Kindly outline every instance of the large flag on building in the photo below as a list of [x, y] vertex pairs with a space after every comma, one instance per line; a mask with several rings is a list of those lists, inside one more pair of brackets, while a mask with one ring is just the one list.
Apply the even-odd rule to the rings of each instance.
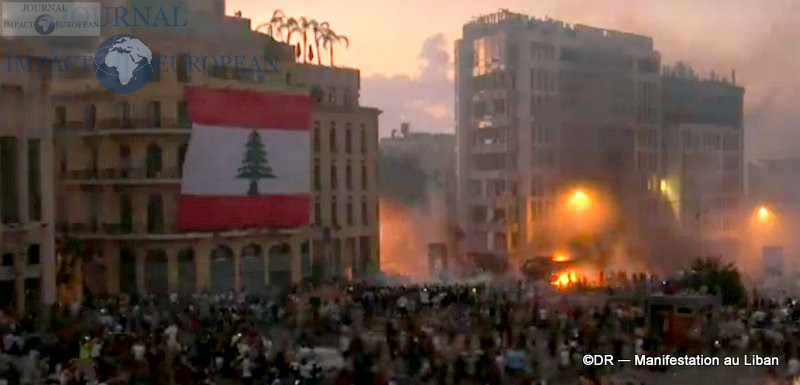
[[310, 125], [311, 99], [307, 96], [199, 87], [187, 87], [185, 95], [193, 125], [184, 164], [180, 197], [177, 210], [176, 227], [183, 231], [215, 231], [250, 228], [280, 228], [300, 226], [309, 223], [310, 175]]

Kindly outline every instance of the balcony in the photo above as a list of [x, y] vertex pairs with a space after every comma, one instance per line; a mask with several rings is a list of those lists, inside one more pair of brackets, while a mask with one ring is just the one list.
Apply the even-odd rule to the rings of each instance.
[[511, 118], [505, 115], [497, 114], [495, 115], [487, 115], [480, 118], [475, 119], [475, 123], [478, 129], [487, 129], [492, 128], [507, 127], [511, 124]]
[[158, 171], [151, 171], [141, 168], [113, 168], [101, 170], [95, 169], [71, 170], [60, 174], [64, 185], [151, 185], [180, 184], [181, 180], [181, 174], [179, 170], [173, 169]]
[[157, 221], [150, 224], [150, 230], [146, 232], [147, 224], [143, 224], [139, 227], [134, 226], [132, 219], [128, 221], [117, 223], [95, 223], [94, 225], [85, 223], [72, 223], [64, 221], [58, 223], [56, 227], [57, 232], [60, 236], [88, 240], [128, 240], [132, 241], [141, 240], [147, 240], [162, 241], [207, 238], [209, 234], [205, 233], [194, 233], [180, 232], [173, 227], [171, 223], [165, 219], [164, 223]]
[[54, 125], [55, 132], [65, 134], [74, 133], [83, 137], [134, 135], [152, 136], [155, 135], [187, 135], [190, 133], [191, 123], [187, 117], [176, 119], [158, 119], [154, 118], [140, 119], [120, 119], [118, 118], [98, 120], [96, 123], [76, 121], [64, 122]]
[[471, 154], [478, 154], [501, 153], [506, 153], [508, 150], [508, 144], [504, 142], [495, 142], [493, 143], [477, 143], [472, 145], [471, 150]]
[[476, 168], [472, 168], [468, 170], [468, 177], [472, 179], [503, 179], [513, 181], [517, 179], [517, 173], [515, 169], [511, 168], [507, 168], [492, 170], [480, 170]]

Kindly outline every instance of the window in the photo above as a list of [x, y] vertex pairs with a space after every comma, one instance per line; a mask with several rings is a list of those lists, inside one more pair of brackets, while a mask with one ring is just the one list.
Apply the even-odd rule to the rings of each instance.
[[210, 77], [218, 79], [228, 79], [228, 71], [224, 66], [220, 65], [221, 66], [215, 66], [211, 72], [210, 70]]
[[66, 174], [67, 170], [67, 155], [66, 150], [62, 149], [59, 152], [59, 169], [60, 173], [62, 176]]
[[348, 200], [346, 208], [347, 221], [347, 225], [349, 226], [353, 226], [354, 225], [353, 206], [352, 197], [348, 197]]
[[66, 126], [66, 107], [62, 106], [55, 107], [54, 128], [65, 128]]
[[185, 83], [190, 82], [189, 65], [188, 54], [184, 53], [178, 54], [178, 62], [177, 67], [178, 71], [177, 74], [177, 78], [178, 82]]
[[152, 127], [156, 128], [160, 128], [162, 124], [161, 109], [161, 104], [159, 101], [155, 101], [150, 104], [149, 116]]
[[330, 124], [329, 140], [330, 150], [331, 153], [336, 153], [337, 149], [336, 136], [336, 122], [331, 121]]
[[161, 55], [157, 53], [153, 53], [152, 58], [153, 63], [152, 68], [152, 75], [150, 81], [159, 82], [161, 79], [160, 72], [168, 70], [165, 68], [161, 68]]
[[146, 162], [146, 178], [154, 178], [159, 177], [162, 170], [162, 151], [161, 147], [154, 143], [152, 143], [147, 147]]
[[40, 146], [41, 142], [40, 139], [28, 139], [28, 183], [29, 205], [29, 216], [32, 221], [40, 221], [42, 216], [42, 192], [41, 183], [42, 179], [41, 174]]
[[331, 165], [330, 172], [330, 185], [332, 190], [336, 190], [338, 187], [338, 180], [337, 169], [336, 165]]
[[179, 102], [177, 105], [178, 127], [183, 128], [191, 128], [191, 119], [189, 113], [188, 106], [186, 102]]
[[555, 47], [550, 44], [538, 42], [531, 42], [531, 58], [535, 59], [544, 60], [551, 60], [555, 58]]
[[365, 124], [361, 124], [361, 126], [360, 145], [362, 154], [367, 154], [367, 133], [366, 129]]
[[147, 229], [148, 233], [162, 233], [164, 229], [163, 202], [161, 194], [148, 195], [147, 220]]
[[735, 134], [728, 134], [730, 135], [725, 135], [723, 139], [723, 150], [728, 151], [735, 151], [739, 149], [739, 139], [737, 135]]
[[130, 156], [131, 158], [131, 151], [130, 147], [126, 144], [120, 144], [119, 149], [119, 158], [120, 170], [123, 178], [127, 178], [130, 170], [132, 166]]
[[319, 159], [315, 159], [314, 161], [313, 180], [314, 189], [318, 191], [319, 190], [321, 190], [321, 177], [320, 164]]
[[13, 137], [2, 137], [0, 140], [0, 198], [2, 198], [2, 220], [4, 224], [15, 223], [19, 222], [19, 194], [17, 173], [18, 165], [17, 138]]
[[188, 146], [187, 144], [181, 144], [178, 149], [178, 168], [179, 175], [180, 177], [183, 173], [183, 168], [187, 150]]
[[319, 198], [316, 198], [314, 206], [314, 224], [318, 226], [322, 224], [321, 214], [322, 210], [321, 205]]
[[131, 104], [127, 102], [123, 102], [119, 104], [118, 116], [120, 123], [120, 128], [130, 128], [132, 123], [131, 120]]
[[99, 215], [99, 202], [100, 198], [99, 194], [95, 193], [85, 193], [85, 198], [87, 210], [87, 215], [90, 220], [89, 227], [91, 233], [97, 233], [99, 227], [99, 223], [98, 219]]
[[314, 152], [319, 153], [321, 149], [320, 130], [320, 122], [318, 121], [314, 121], [313, 126], [313, 146]]
[[487, 220], [486, 209], [484, 206], [471, 206], [469, 212], [469, 216], [471, 221], [477, 223], [486, 223]]
[[368, 176], [367, 167], [365, 162], [362, 162], [361, 171], [361, 186], [362, 190], [367, 190], [368, 188]]
[[362, 197], [361, 200], [361, 215], [362, 223], [365, 227], [369, 225], [369, 218], [368, 207], [366, 197]]
[[120, 197], [120, 231], [124, 234], [131, 233], [133, 229], [132, 198], [128, 195], [124, 195]]
[[328, 93], [329, 102], [332, 104], [336, 104], [337, 100], [337, 92], [335, 87], [330, 87]]
[[348, 162], [346, 166], [346, 187], [349, 192], [353, 189], [352, 176], [352, 168], [349, 161]]
[[95, 178], [98, 174], [99, 160], [99, 151], [98, 144], [94, 143], [89, 145], [91, 150], [91, 155], [89, 167], [90, 175]]
[[349, 106], [353, 104], [353, 98], [351, 90], [349, 88], [345, 88], [343, 98], [343, 103], [345, 106]]
[[94, 129], [96, 125], [96, 118], [97, 110], [95, 104], [90, 104], [85, 107], [84, 116], [84, 127], [87, 129]]
[[339, 226], [338, 215], [338, 207], [336, 195], [332, 197], [331, 210], [331, 222], [333, 227], [335, 227], [335, 228]]
[[13, 266], [14, 256], [14, 254], [8, 253], [4, 253], [2, 256], [2, 266]]
[[347, 154], [351, 154], [352, 152], [352, 138], [351, 125], [350, 123], [346, 123], [345, 134], [345, 150]]
[[37, 244], [31, 244], [28, 248], [27, 254], [28, 260], [28, 265], [39, 265], [40, 261], [40, 246]]

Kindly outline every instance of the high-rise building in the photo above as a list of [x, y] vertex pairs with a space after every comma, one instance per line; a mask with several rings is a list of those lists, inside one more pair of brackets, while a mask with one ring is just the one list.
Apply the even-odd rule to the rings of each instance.
[[743, 110], [744, 89], [736, 84], [735, 73], [729, 78], [714, 73], [708, 78], [699, 78], [686, 63], [679, 63], [672, 67], [665, 67], [662, 80], [663, 88], [664, 117], [663, 122], [666, 181], [670, 206], [678, 220], [683, 235], [706, 238], [732, 238], [740, 232], [744, 203], [743, 187], [744, 183], [743, 146], [744, 141]]
[[[45, 73], [33, 72], [14, 73], [3, 71], [0, 75], [0, 198], [0, 216], [2, 223], [0, 230], [0, 244], [2, 256], [0, 270], [0, 309], [14, 308], [20, 314], [27, 310], [36, 309], [39, 305], [48, 306], [56, 301], [55, 246], [53, 214], [52, 135], [48, 113], [48, 79]], [[7, 68], [10, 59], [0, 47], [0, 68]], [[34, 66], [39, 65], [39, 59], [31, 59]]]
[[[266, 285], [281, 286], [314, 276], [314, 266], [325, 267], [324, 275], [362, 277], [377, 266], [377, 197], [375, 161], [377, 150], [378, 110], [358, 106], [359, 74], [356, 70], [307, 65], [294, 62], [290, 47], [252, 30], [248, 18], [224, 16], [224, 2], [215, 0], [202, 8], [197, 0], [192, 7], [204, 15], [202, 27], [171, 34], [162, 30], [137, 29], [135, 35], [147, 43], [154, 55], [175, 58], [171, 70], [157, 73], [143, 89], [128, 95], [113, 94], [101, 86], [91, 73], [58, 73], [53, 81], [51, 111], [56, 134], [57, 194], [56, 216], [61, 240], [79, 240], [92, 262], [82, 265], [86, 283], [94, 293], [188, 293], [200, 290], [240, 290], [259, 293]], [[180, 232], [174, 225], [183, 165], [192, 124], [182, 93], [187, 85], [312, 95], [317, 99], [312, 114], [311, 171], [311, 225], [292, 229], [251, 229], [212, 233]], [[266, 53], [278, 55], [277, 70], [268, 73], [240, 72], [222, 66], [211, 72], [196, 69], [186, 58], [224, 55], [229, 56], [261, 57]]]
[[474, 262], [495, 267], [518, 264], [520, 256], [553, 251], [548, 228], [559, 192], [572, 186], [595, 185], [611, 193], [622, 214], [623, 226], [633, 240], [646, 237], [660, 226], [660, 192], [656, 186], [660, 169], [660, 123], [661, 115], [660, 56], [649, 37], [581, 25], [572, 25], [549, 19], [543, 20], [503, 10], [497, 13], [478, 17], [463, 26], [463, 37], [456, 43], [456, 107], [458, 162], [458, 217], [465, 243], [460, 246]]

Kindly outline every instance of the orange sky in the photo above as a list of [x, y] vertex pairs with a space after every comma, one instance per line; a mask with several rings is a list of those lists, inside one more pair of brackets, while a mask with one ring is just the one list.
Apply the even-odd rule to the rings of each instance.
[[667, 58], [711, 54], [719, 56], [716, 62], [722, 65], [727, 57], [744, 56], [742, 48], [752, 48], [769, 33], [773, 22], [782, 17], [794, 0], [721, 0], [709, 1], [687, 0], [514, 0], [500, 2], [491, 0], [345, 0], [334, 2], [326, 0], [296, 0], [289, 2], [245, 0], [227, 0], [227, 13], [240, 10], [256, 24], [269, 18], [275, 8], [280, 8], [289, 16], [302, 16], [330, 22], [333, 29], [350, 37], [352, 44], [339, 62], [362, 69], [366, 76], [374, 73], [391, 74], [416, 74], [418, 65], [416, 58], [423, 39], [442, 32], [450, 43], [460, 35], [461, 25], [475, 15], [492, 12], [500, 8], [537, 16], [547, 16], [573, 23], [581, 23], [650, 35], [656, 37], [656, 46]]
[[[652, 36], [665, 64], [686, 58], [702, 75], [714, 69], [729, 75], [731, 68], [737, 68], [737, 80], [746, 86], [746, 125], [752, 134], [759, 130], [758, 142], [750, 141], [747, 150], [751, 157], [790, 156], [800, 144], [800, 132], [793, 123], [800, 118], [795, 105], [800, 98], [800, 79], [796, 76], [800, 63], [800, 0], [508, 0], [504, 1], [488, 0], [303, 0], [284, 1], [227, 0], [227, 12], [241, 11], [256, 24], [269, 18], [275, 8], [280, 8], [289, 16], [313, 18], [328, 21], [334, 30], [349, 37], [352, 45], [346, 50], [337, 46], [336, 63], [361, 69], [367, 89], [371, 77], [385, 81], [384, 88], [364, 91], [369, 101], [388, 112], [382, 119], [382, 130], [384, 134], [403, 120], [411, 120], [413, 125], [429, 131], [452, 131], [452, 112], [442, 115], [442, 110], [452, 110], [452, 100], [443, 100], [446, 90], [396, 111], [384, 105], [381, 97], [395, 76], [425, 86], [419, 77], [425, 62], [421, 56], [423, 42], [435, 35], [443, 35], [437, 45], [452, 61], [453, 41], [459, 37], [462, 25], [473, 16], [507, 8], [513, 11], [542, 17], [546, 16], [572, 23], [580, 23]], [[452, 66], [441, 74], [452, 80]], [[426, 111], [418, 113], [412, 105], [424, 105]], [[452, 87], [446, 94], [452, 99]], [[435, 87], [447, 88], [442, 82]]]

